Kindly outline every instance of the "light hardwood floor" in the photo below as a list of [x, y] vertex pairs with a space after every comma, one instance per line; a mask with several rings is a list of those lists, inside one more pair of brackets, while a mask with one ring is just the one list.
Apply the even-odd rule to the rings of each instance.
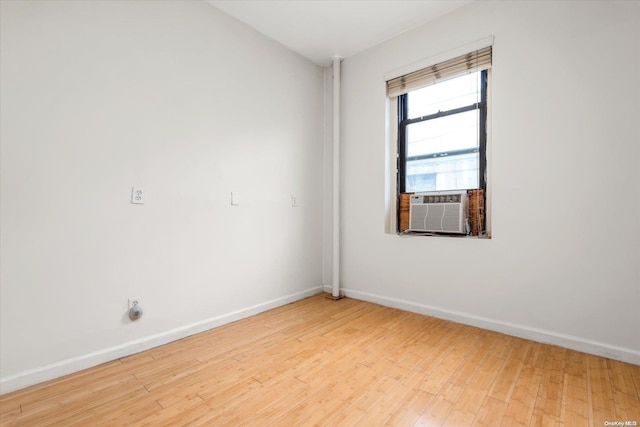
[[640, 367], [599, 357], [351, 299], [332, 301], [318, 295], [176, 342], [0, 397], [0, 425], [121, 426], [137, 425], [166, 426], [195, 425], [214, 426], [382, 426], [598, 426], [604, 426], [606, 421], [635, 421], [640, 425]]

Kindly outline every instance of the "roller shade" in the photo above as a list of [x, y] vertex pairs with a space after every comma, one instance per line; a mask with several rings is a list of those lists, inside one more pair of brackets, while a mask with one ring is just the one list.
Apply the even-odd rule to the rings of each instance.
[[491, 68], [492, 56], [492, 47], [487, 47], [466, 54], [396, 78], [387, 81], [387, 93], [389, 97], [395, 97], [426, 86], [448, 79], [470, 73]]

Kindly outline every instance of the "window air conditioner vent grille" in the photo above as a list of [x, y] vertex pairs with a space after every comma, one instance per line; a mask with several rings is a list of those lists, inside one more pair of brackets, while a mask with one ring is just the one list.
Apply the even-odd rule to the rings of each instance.
[[410, 203], [410, 218], [409, 231], [434, 232], [441, 232], [463, 234], [467, 234], [467, 220], [466, 216], [467, 208], [467, 191], [458, 191], [456, 192], [447, 192], [415, 194], [411, 196]]

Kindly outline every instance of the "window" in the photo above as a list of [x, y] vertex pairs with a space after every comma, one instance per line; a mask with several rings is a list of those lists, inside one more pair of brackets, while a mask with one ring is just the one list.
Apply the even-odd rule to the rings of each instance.
[[400, 193], [411, 192], [438, 191], [485, 188], [486, 150], [486, 109], [487, 71], [483, 70], [468, 74], [406, 93], [398, 96], [398, 181]]
[[[460, 221], [467, 220], [466, 231], [471, 234], [488, 236], [484, 210], [487, 185], [487, 129], [489, 72], [492, 58], [492, 47], [487, 47], [392, 79], [387, 82], [387, 92], [391, 102], [397, 106], [397, 161], [396, 192], [397, 232], [421, 230], [422, 226], [412, 225], [416, 219], [424, 219], [424, 225], [436, 215], [439, 222], [456, 207], [438, 208], [434, 205], [422, 207], [427, 213], [412, 214], [410, 207], [418, 196], [410, 197], [412, 193], [433, 192], [453, 192], [465, 194], [467, 208], [456, 211]], [[464, 226], [456, 227], [455, 233], [464, 233]], [[437, 209], [445, 209], [447, 214], [436, 214]], [[430, 230], [435, 227], [423, 226]]]

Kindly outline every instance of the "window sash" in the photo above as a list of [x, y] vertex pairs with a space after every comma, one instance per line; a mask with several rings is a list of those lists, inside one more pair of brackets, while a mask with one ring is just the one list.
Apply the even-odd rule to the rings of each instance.
[[486, 142], [487, 98], [487, 71], [481, 72], [481, 97], [479, 103], [457, 108], [452, 110], [439, 112], [435, 114], [411, 119], [407, 119], [408, 115], [408, 95], [406, 94], [397, 97], [398, 115], [398, 128], [397, 177], [397, 184], [398, 194], [406, 192], [407, 182], [407, 162], [414, 160], [412, 156], [408, 156], [407, 148], [407, 127], [412, 124], [436, 119], [444, 116], [455, 115], [467, 111], [479, 110], [479, 137], [477, 150], [479, 154], [478, 163], [478, 187], [486, 190]]

